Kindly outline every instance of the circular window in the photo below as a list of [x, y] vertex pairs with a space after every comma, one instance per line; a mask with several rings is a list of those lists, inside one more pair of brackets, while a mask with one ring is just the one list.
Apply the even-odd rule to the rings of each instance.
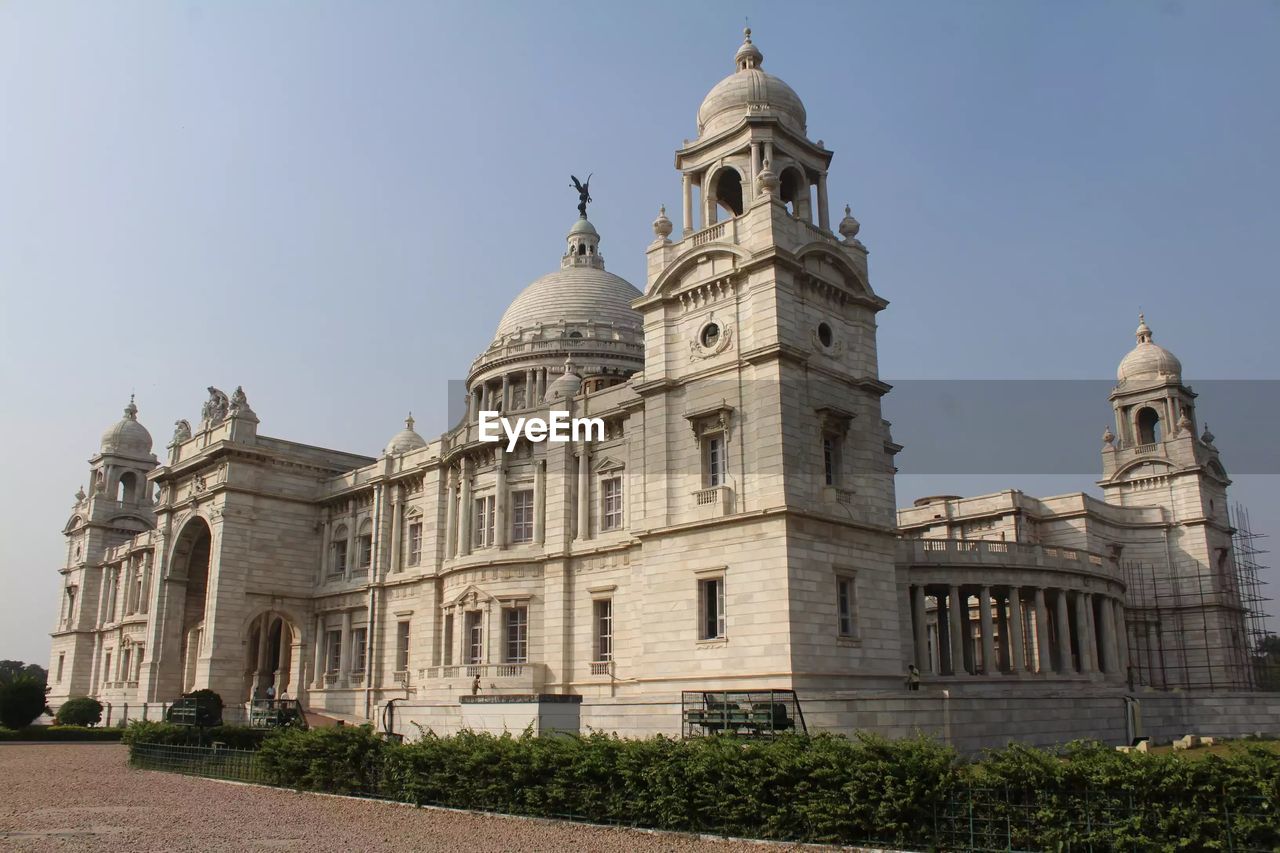
[[833, 335], [831, 327], [824, 322], [819, 324], [817, 331], [819, 342], [825, 347], [831, 347], [833, 340]]
[[702, 346], [706, 348], [711, 348], [715, 346], [719, 340], [720, 336], [720, 327], [715, 323], [708, 323], [702, 330], [700, 334], [700, 341]]

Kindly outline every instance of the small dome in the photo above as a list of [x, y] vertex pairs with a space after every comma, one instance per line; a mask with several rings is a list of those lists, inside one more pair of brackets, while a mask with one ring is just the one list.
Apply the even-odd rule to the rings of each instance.
[[427, 442], [414, 429], [415, 422], [411, 412], [405, 421], [405, 427], [394, 435], [387, 444], [384, 453], [388, 455], [396, 455], [423, 448], [427, 446]]
[[558, 400], [573, 398], [579, 393], [582, 385], [582, 379], [570, 362], [566, 361], [565, 366], [565, 372], [551, 383], [548, 387], [543, 402], [552, 403]]
[[560, 269], [533, 281], [513, 300], [500, 320], [495, 337], [499, 339], [525, 329], [569, 323], [614, 323], [617, 327], [640, 329], [642, 325], [640, 314], [631, 307], [631, 302], [643, 294], [624, 279], [605, 270], [603, 260], [598, 251], [599, 234], [586, 217], [579, 217], [567, 233], [567, 247]]
[[103, 454], [111, 454], [140, 459], [146, 459], [152, 455], [152, 436], [137, 420], [137, 408], [131, 395], [130, 403], [124, 410], [123, 417], [103, 434], [100, 447]]
[[1154, 343], [1152, 331], [1146, 323], [1144, 315], [1140, 315], [1140, 322], [1136, 332], [1137, 344], [1121, 361], [1117, 370], [1117, 379], [1121, 382], [1136, 380], [1150, 380], [1170, 378], [1176, 380], [1181, 380], [1182, 365], [1179, 360], [1168, 350]]
[[790, 86], [780, 79], [761, 70], [763, 55], [751, 41], [750, 30], [746, 29], [744, 42], [735, 56], [736, 72], [715, 85], [705, 97], [698, 111], [698, 132], [700, 137], [711, 135], [731, 128], [749, 114], [774, 116], [793, 131], [805, 135], [807, 127], [807, 112], [800, 98]]

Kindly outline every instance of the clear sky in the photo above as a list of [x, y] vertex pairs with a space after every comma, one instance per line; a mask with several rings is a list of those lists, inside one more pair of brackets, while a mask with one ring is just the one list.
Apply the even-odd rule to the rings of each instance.
[[[425, 435], [444, 429], [445, 388], [489, 342], [502, 310], [527, 282], [556, 267], [576, 202], [567, 176], [594, 172], [592, 213], [609, 269], [643, 287], [643, 255], [660, 202], [678, 219], [681, 192], [672, 152], [695, 133], [695, 110], [708, 89], [728, 73], [748, 15], [767, 70], [788, 81], [807, 103], [810, 135], [834, 150], [831, 204], [851, 203], [869, 250], [873, 287], [893, 304], [880, 316], [880, 366], [885, 379], [1108, 379], [1131, 345], [1139, 307], [1190, 379], [1277, 379], [1275, 247], [1280, 230], [1280, 5], [1275, 2], [558, 3], [284, 2], [0, 2], [0, 450], [0, 657], [46, 662], [66, 520], [102, 434], [134, 393], [161, 455], [177, 418], [196, 419], [207, 386], [244, 387], [267, 435], [375, 454], [412, 408]], [[1096, 469], [1069, 478], [1011, 474], [900, 478], [899, 503], [937, 491], [974, 492], [1013, 487], [1046, 494], [1092, 487]], [[1242, 437], [1215, 430], [1225, 463], [1258, 528], [1280, 534], [1277, 475], [1252, 468]], [[1096, 449], [1110, 410], [1104, 395], [1082, 447]], [[1007, 429], [1023, 439], [1037, 424], [1021, 420]]]

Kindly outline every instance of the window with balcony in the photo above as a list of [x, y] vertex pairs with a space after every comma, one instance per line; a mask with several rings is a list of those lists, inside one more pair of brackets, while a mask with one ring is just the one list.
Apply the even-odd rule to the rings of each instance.
[[533, 538], [534, 517], [533, 490], [519, 490], [511, 492], [511, 516], [512, 520], [511, 539], [512, 544], [532, 542]]
[[367, 646], [368, 628], [362, 627], [351, 630], [352, 654], [351, 668], [354, 673], [364, 673], [367, 665]]
[[612, 476], [601, 481], [601, 530], [608, 531], [621, 529], [623, 525], [623, 503], [622, 480], [621, 476]]
[[405, 672], [409, 670], [410, 630], [410, 622], [406, 620], [397, 622], [396, 659], [395, 671], [400, 672]]
[[836, 581], [837, 615], [837, 622], [838, 636], [850, 638], [855, 636], [855, 587], [853, 578], [846, 576], [837, 576]]
[[612, 660], [613, 634], [612, 599], [597, 599], [593, 604], [593, 619], [595, 631], [594, 655], [593, 660], [599, 662], [607, 662]]
[[100, 681], [106, 682], [111, 680], [112, 651], [106, 651], [104, 656], [103, 673]]
[[415, 566], [419, 564], [421, 557], [422, 538], [423, 528], [421, 521], [414, 521], [409, 524], [408, 531], [408, 547], [407, 564], [410, 566]]
[[371, 523], [366, 520], [361, 527], [356, 541], [357, 553], [357, 568], [362, 572], [367, 572], [371, 569], [373, 552]]
[[703, 484], [704, 488], [710, 488], [722, 486], [725, 482], [726, 465], [724, 433], [718, 432], [702, 436], [702, 450]]
[[528, 610], [526, 606], [515, 606], [504, 609], [504, 627], [505, 663], [526, 663], [528, 648]]
[[726, 635], [725, 602], [725, 579], [721, 577], [699, 580], [698, 585], [699, 640], [723, 639]]
[[131, 669], [132, 659], [132, 649], [126, 647], [122, 652], [120, 663], [120, 671], [119, 680], [126, 681], [130, 680], [132, 668]]
[[342, 633], [339, 629], [326, 632], [325, 639], [325, 651], [326, 673], [335, 674], [339, 671], [341, 663], [341, 655]]
[[495, 496], [491, 495], [475, 499], [472, 523], [473, 531], [472, 548], [483, 548], [491, 546], [494, 541]]
[[484, 660], [483, 627], [483, 613], [479, 611], [468, 611], [465, 615], [464, 627], [467, 646], [467, 664], [481, 664]]
[[842, 464], [843, 437], [835, 433], [829, 432], [823, 434], [822, 441], [824, 476], [825, 486], [838, 486], [840, 482], [840, 475]]

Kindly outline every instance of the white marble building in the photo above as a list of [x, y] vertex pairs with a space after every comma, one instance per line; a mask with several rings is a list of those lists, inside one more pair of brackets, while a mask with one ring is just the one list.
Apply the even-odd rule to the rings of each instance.
[[[1040, 740], [1090, 732], [1109, 737], [1134, 723], [1122, 697], [1145, 686], [1152, 720], [1165, 713], [1175, 728], [1199, 711], [1165, 705], [1152, 653], [1191, 674], [1234, 666], [1241, 613], [1226, 590], [1196, 611], [1223, 639], [1194, 661], [1171, 649], [1178, 622], [1155, 618], [1124, 575], [1125, 558], [1212, 569], [1231, 561], [1225, 474], [1209, 435], [1196, 436], [1196, 412], [1175, 358], [1154, 343], [1144, 322], [1112, 396], [1117, 420], [1103, 453], [1105, 502], [1077, 494], [1037, 501], [1013, 491], [976, 499], [939, 499], [896, 511], [894, 443], [881, 414], [876, 315], [889, 304], [872, 290], [858, 224], [848, 212], [833, 230], [826, 189], [833, 151], [807, 137], [805, 107], [791, 87], [761, 69], [762, 55], [749, 36], [734, 56], [735, 71], [709, 91], [697, 114], [698, 137], [675, 153], [684, 191], [680, 234], [663, 211], [655, 221], [643, 290], [605, 270], [600, 236], [584, 214], [569, 229], [560, 266], [517, 294], [467, 376], [467, 415], [448, 433], [427, 441], [408, 420], [377, 459], [266, 437], [240, 388], [230, 398], [213, 388], [199, 420], [181, 423], [159, 457], [133, 403], [104, 436], [65, 532], [68, 544], [50, 668], [51, 705], [85, 693], [134, 711], [207, 686], [234, 703], [273, 688], [335, 718], [381, 720], [388, 701], [397, 699], [396, 727], [518, 726], [546, 717], [555, 701], [533, 699], [484, 717], [462, 695], [578, 697], [578, 724], [633, 734], [680, 731], [679, 696], [684, 689], [788, 688], [799, 692], [812, 728], [932, 731], [968, 746], [1013, 733]], [[555, 409], [604, 419], [604, 440], [506, 446], [477, 440], [479, 411], [529, 416]], [[1074, 695], [1078, 721], [1047, 712], [1039, 729], [1009, 726], [1009, 700], [1057, 710]], [[1243, 696], [1248, 727], [1280, 721], [1277, 708]], [[923, 690], [904, 690], [905, 667], [914, 659], [923, 671]]]

